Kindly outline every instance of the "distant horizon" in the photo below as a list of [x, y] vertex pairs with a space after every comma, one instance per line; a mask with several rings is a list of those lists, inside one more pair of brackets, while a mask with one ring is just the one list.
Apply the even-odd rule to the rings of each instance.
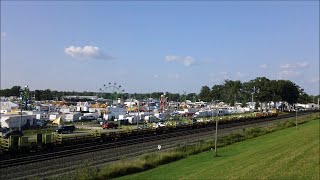
[[[199, 94], [202, 86], [201, 85], [199, 92], [186, 92], [188, 91], [179, 92], [161, 91], [143, 92], [128, 92], [124, 91], [123, 93], [134, 94], [145, 94], [158, 93], [160, 92], [165, 93], [178, 94], [182, 95], [185, 94], [189, 94], [194, 93]], [[28, 87], [30, 91], [40, 90], [44, 90], [48, 89], [52, 91], [69, 92], [76, 92], [84, 93], [82, 92], [99, 93], [109, 93], [111, 92], [93, 91], [85, 91], [67, 90], [49, 89], [50, 88], [40, 89], [35, 89]], [[310, 94], [306, 92], [309, 95], [315, 96], [320, 95], [320, 91], [318, 94]], [[1, 90], [5, 89], [9, 89], [13, 87], [14, 86], [6, 88], [1, 88]], [[300, 87], [302, 89], [304, 89], [305, 88], [298, 85], [300, 84], [296, 84], [295, 82], [292, 83], [294, 83]], [[211, 86], [207, 86], [211, 89], [214, 85], [219, 85], [217, 84], [215, 84]], [[25, 87], [21, 85], [20, 87], [22, 88]], [[241, 81], [241, 83], [244, 83], [244, 81]], [[219, 84], [220, 86], [223, 83]], [[20, 86], [18, 85], [13, 85], [16, 86]], [[71, 96], [73, 95], [69, 95], [67, 96]], [[273, 79], [268, 79], [271, 80]], [[286, 80], [288, 79], [283, 79]], [[202, 85], [205, 86], [207, 85]]]
[[108, 82], [120, 84], [126, 92], [131, 94], [136, 93], [168, 92], [173, 93], [199, 93], [202, 86], [206, 86], [210, 88], [214, 85], [223, 83], [225, 79], [244, 82], [260, 77], [265, 77], [271, 80], [290, 80], [302, 88], [310, 95], [319, 95], [319, 1], [226, 1], [172, 1], [65, 1], [1, 1], [1, 89], [6, 89], [16, 85], [22, 86], [29, 85], [30, 89], [85, 92], [97, 92]]

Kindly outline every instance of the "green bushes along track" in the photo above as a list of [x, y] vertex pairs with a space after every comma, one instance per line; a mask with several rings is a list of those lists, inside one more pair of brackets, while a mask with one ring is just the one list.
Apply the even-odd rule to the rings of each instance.
[[218, 149], [219, 157], [214, 157], [214, 152], [210, 151], [196, 155], [190, 156], [184, 159], [143, 172], [119, 178], [120, 179], [309, 179], [319, 179], [319, 118], [317, 119], [300, 125], [298, 130], [294, 127], [289, 128], [255, 138], [251, 139]]

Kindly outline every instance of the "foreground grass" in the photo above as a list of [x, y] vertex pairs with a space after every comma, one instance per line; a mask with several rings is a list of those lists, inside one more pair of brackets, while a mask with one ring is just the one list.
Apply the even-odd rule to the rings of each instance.
[[119, 178], [120, 179], [319, 179], [319, 119], [300, 125], [298, 130], [293, 127], [231, 145], [223, 148], [219, 149], [219, 157], [213, 158], [213, 151], [206, 152], [196, 155], [190, 156], [184, 159], [143, 172]]

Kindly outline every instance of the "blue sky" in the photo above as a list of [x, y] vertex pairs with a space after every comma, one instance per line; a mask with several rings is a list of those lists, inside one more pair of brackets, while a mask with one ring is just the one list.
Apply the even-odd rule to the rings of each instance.
[[258, 2], [254, 1], [229, 1], [225, 2], [213, 1], [195, 2], [189, 1], [161, 2], [133, 1], [123, 2], [104, 1], [30, 2], [15, 2], [1, 1], [1, 88], [9, 88], [15, 85], [23, 85], [28, 84], [31, 90], [40, 89], [87, 91], [98, 91], [103, 85], [110, 82], [120, 84], [126, 92], [132, 93], [162, 91], [181, 93], [185, 91], [189, 93], [194, 92], [199, 93], [201, 86], [206, 85], [211, 87], [215, 84], [221, 84], [224, 79], [247, 81], [262, 75], [270, 79], [287, 79], [294, 82], [306, 90], [310, 94], [319, 94], [319, 1], [285, 1], [281, 2], [269, 1]]

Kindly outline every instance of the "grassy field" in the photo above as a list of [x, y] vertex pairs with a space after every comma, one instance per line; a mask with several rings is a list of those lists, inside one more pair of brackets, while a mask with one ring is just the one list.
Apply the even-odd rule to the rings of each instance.
[[298, 130], [293, 127], [231, 145], [223, 148], [218, 149], [220, 157], [213, 157], [213, 151], [187, 157], [187, 158], [140, 173], [122, 177], [117, 179], [309, 179], [319, 179], [319, 120], [313, 120], [313, 121], [300, 125]]

